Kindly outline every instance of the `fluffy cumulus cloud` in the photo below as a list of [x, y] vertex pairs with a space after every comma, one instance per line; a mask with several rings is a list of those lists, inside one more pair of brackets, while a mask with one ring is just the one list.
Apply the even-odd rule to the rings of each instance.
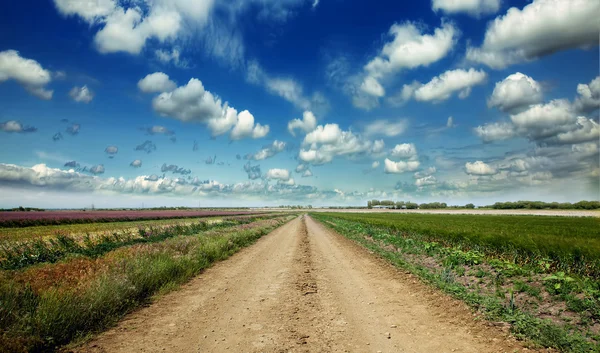
[[493, 14], [499, 11], [501, 3], [501, 0], [432, 0], [432, 9], [435, 11], [442, 11], [447, 14], [465, 13], [477, 18], [486, 15]]
[[422, 84], [415, 82], [409, 85], [404, 85], [400, 95], [402, 100], [406, 101], [411, 98], [421, 101], [425, 101], [440, 102], [449, 99], [456, 91], [461, 99], [467, 98], [470, 94], [473, 86], [484, 84], [488, 76], [484, 71], [472, 69], [467, 70], [459, 69], [447, 71], [436, 77], [426, 84]]
[[508, 76], [504, 80], [497, 83], [496, 84], [492, 94], [487, 103], [489, 107], [495, 107], [504, 112], [516, 113], [523, 110], [534, 104], [542, 103], [543, 97], [542, 86], [532, 78], [519, 72]]
[[138, 159], [135, 160], [130, 163], [131, 168], [132, 167], [135, 168], [140, 168], [142, 165], [142, 161]]
[[176, 83], [174, 81], [170, 80], [169, 76], [164, 73], [160, 72], [154, 72], [156, 73], [149, 74], [142, 79], [138, 81], [137, 87], [143, 92], [148, 93], [169, 92], [173, 90], [177, 87]]
[[392, 157], [404, 159], [415, 159], [417, 156], [417, 151], [415, 145], [411, 143], [404, 143], [402, 144], [397, 144], [390, 152], [390, 156]]
[[580, 114], [590, 113], [600, 109], [600, 75], [594, 79], [588, 84], [578, 84], [577, 89], [578, 96], [576, 99], [575, 103], [575, 108]]
[[87, 86], [88, 85], [85, 85], [81, 87], [74, 86], [69, 92], [69, 95], [75, 102], [86, 103], [86, 104], [92, 101], [94, 97], [94, 92], [90, 90]]
[[398, 136], [404, 133], [408, 129], [409, 124], [407, 119], [389, 120], [391, 119], [378, 119], [380, 120], [375, 120], [367, 124], [364, 128], [364, 134], [367, 136], [380, 136], [393, 137]]
[[305, 134], [315, 129], [317, 125], [317, 119], [311, 111], [304, 111], [302, 119], [294, 119], [288, 122], [288, 126], [287, 126], [289, 133], [293, 136], [295, 136], [295, 131], [298, 130], [303, 131]]
[[490, 22], [486, 31], [483, 43], [480, 47], [468, 47], [466, 56], [468, 60], [485, 64], [493, 68], [503, 68], [512, 64], [531, 60], [563, 50], [578, 48], [586, 48], [598, 45], [598, 34], [600, 30], [600, 22], [596, 20], [600, 9], [600, 3], [596, 0], [535, 0], [521, 9], [512, 7], [503, 15]]
[[290, 180], [291, 176], [291, 173], [286, 169], [280, 169], [276, 168], [274, 169], [269, 169], [265, 175], [265, 178], [269, 179], [273, 179], [282, 181], [286, 181]]
[[255, 139], [261, 138], [266, 136], [270, 129], [268, 125], [264, 126], [258, 123], [255, 124], [254, 117], [251, 113], [246, 110], [238, 114], [237, 121], [235, 125], [231, 131], [230, 138], [233, 140], [239, 140], [248, 137]]
[[417, 170], [421, 164], [418, 160], [400, 161], [396, 162], [386, 158], [384, 161], [384, 169], [385, 173], [392, 174], [399, 174], [407, 172], [411, 172]]
[[306, 135], [303, 141], [301, 149], [298, 156], [301, 161], [307, 164], [319, 165], [331, 162], [337, 156], [357, 157], [364, 156], [377, 156], [383, 153], [385, 146], [383, 140], [378, 140], [372, 141], [365, 138], [350, 131], [344, 131], [336, 124], [318, 125], [314, 130]]
[[269, 126], [255, 123], [254, 116], [246, 110], [239, 113], [233, 107], [229, 107], [227, 103], [222, 103], [221, 99], [205, 89], [201, 81], [193, 77], [185, 86], [181, 86], [170, 92], [164, 92], [153, 99], [153, 107], [156, 112], [163, 116], [172, 117], [184, 122], [197, 122], [206, 124], [211, 130], [213, 136], [219, 136], [231, 130], [230, 139], [237, 140], [248, 137], [253, 138], [261, 138], [267, 135], [269, 131]]
[[475, 134], [484, 142], [489, 143], [489, 142], [498, 141], [509, 139], [516, 135], [515, 128], [513, 125], [507, 122], [495, 122], [479, 126], [474, 129]]
[[262, 160], [270, 158], [276, 155], [284, 150], [286, 146], [286, 142], [275, 140], [272, 144], [264, 146], [261, 150], [254, 154], [249, 154], [244, 157], [245, 159], [256, 160]]
[[392, 78], [400, 71], [420, 67], [425, 67], [445, 57], [452, 49], [457, 40], [458, 30], [450, 23], [444, 22], [440, 28], [436, 28], [432, 33], [425, 33], [421, 32], [422, 27], [414, 23], [407, 22], [402, 24], [393, 24], [388, 32], [392, 40], [386, 43], [375, 58], [369, 61], [364, 67], [364, 77], [353, 100], [356, 107], [369, 107], [369, 104], [365, 104], [366, 97], [381, 97], [385, 95], [384, 83]]
[[380, 162], [378, 161], [374, 161], [371, 166], [372, 169], [375, 169], [379, 167], [380, 166]]
[[0, 52], [0, 83], [10, 80], [13, 80], [17, 82], [33, 95], [41, 99], [48, 100], [52, 98], [53, 90], [49, 90], [45, 87], [51, 82], [52, 78], [51, 72], [43, 68], [37, 61], [20, 56], [19, 52], [14, 50], [8, 50]]
[[580, 115], [585, 112], [596, 110], [590, 107], [595, 96], [593, 92], [597, 89], [596, 85], [600, 80], [595, 79], [588, 85], [579, 84], [578, 89], [579, 95], [573, 103], [565, 99], [556, 99], [549, 102], [530, 105], [525, 109], [521, 109], [510, 115], [510, 121], [489, 123], [475, 128], [474, 132], [485, 142], [503, 140], [514, 137], [520, 137], [525, 138], [539, 145], [559, 145], [583, 143], [600, 139], [600, 133], [596, 119]]
[[15, 120], [11, 120], [4, 122], [0, 123], [0, 130], [4, 132], [11, 133], [29, 133], [37, 131], [37, 128], [30, 126], [24, 125], [20, 122]]
[[482, 161], [476, 161], [472, 163], [469, 162], [465, 163], [465, 171], [467, 174], [479, 176], [485, 176], [497, 174], [498, 172], [495, 168], [487, 164]]
[[99, 29], [94, 38], [95, 46], [99, 52], [104, 53], [124, 52], [132, 54], [139, 54], [145, 46], [148, 40], [153, 39], [161, 43], [169, 43], [183, 33], [184, 20], [193, 20], [196, 25], [203, 25], [213, 5], [213, 0], [195, 1], [183, 0], [146, 2], [144, 11], [140, 8], [138, 3], [119, 2], [111, 0], [83, 1], [77, 0], [54, 0], [57, 9], [63, 16], [77, 16]]

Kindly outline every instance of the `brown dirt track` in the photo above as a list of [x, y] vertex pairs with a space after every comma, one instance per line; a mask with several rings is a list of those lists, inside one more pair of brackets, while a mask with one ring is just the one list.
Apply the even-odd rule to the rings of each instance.
[[347, 239], [329, 230], [307, 216], [297, 218], [260, 239], [257, 243], [207, 270], [177, 291], [169, 293], [151, 305], [129, 315], [117, 326], [74, 350], [80, 352], [478, 352], [513, 352], [524, 348], [499, 327], [475, 320], [473, 314], [463, 303], [450, 298], [422, 284], [410, 275], [396, 269]]

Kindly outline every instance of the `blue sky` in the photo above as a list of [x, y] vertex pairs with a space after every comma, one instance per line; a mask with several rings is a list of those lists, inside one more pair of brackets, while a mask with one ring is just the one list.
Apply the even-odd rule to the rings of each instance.
[[599, 200], [599, 119], [600, 89], [598, 44], [600, 4], [595, 0], [438, 0], [413, 2], [318, 0], [199, 0], [51, 0], [2, 3], [0, 14], [0, 177], [1, 207], [28, 206], [55, 207], [82, 207], [94, 202], [97, 207], [157, 205], [247, 206], [288, 204], [357, 205], [375, 199], [487, 204], [496, 201], [526, 199], [568, 201]]

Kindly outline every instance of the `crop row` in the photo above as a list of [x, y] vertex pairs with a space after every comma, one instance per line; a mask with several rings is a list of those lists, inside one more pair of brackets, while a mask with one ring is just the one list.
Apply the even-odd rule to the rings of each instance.
[[331, 217], [353, 221], [385, 229], [392, 234], [400, 236], [409, 236], [416, 234], [423, 236], [430, 242], [437, 242], [446, 247], [459, 246], [466, 250], [476, 250], [490, 256], [509, 260], [516, 263], [543, 267], [550, 271], [562, 271], [583, 276], [600, 277], [600, 218], [587, 218], [536, 216], [511, 216], [404, 214], [381, 213], [377, 214], [363, 214], [331, 213]]
[[178, 210], [152, 211], [135, 210], [123, 211], [102, 211], [55, 211], [33, 212], [0, 212], [0, 227], [24, 227], [50, 225], [78, 224], [85, 223], [106, 222], [127, 221], [148, 220], [200, 217], [228, 216], [258, 214], [262, 212], [240, 211], [200, 211]]

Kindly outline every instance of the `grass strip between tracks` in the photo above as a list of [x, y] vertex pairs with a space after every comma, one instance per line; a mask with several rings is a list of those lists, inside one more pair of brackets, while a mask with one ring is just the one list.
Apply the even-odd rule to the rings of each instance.
[[290, 220], [294, 215], [264, 220], [238, 226], [210, 230], [193, 235], [172, 237], [160, 242], [139, 244], [122, 247], [96, 258], [77, 255], [53, 264], [43, 264], [18, 271], [0, 271], [0, 352], [36, 352], [53, 351], [58, 347], [112, 325], [128, 312], [145, 303], [154, 295], [174, 289], [217, 261], [225, 259]]
[[[598, 281], [590, 278], [573, 278], [556, 274], [550, 275], [531, 272], [531, 269], [495, 259], [487, 258], [481, 254], [461, 250], [456, 247], [446, 248], [437, 243], [425, 241], [416, 234], [393, 234], [388, 228], [362, 223], [360, 219], [350, 220], [328, 214], [311, 213], [314, 219], [382, 257], [391, 263], [416, 275], [426, 282], [459, 299], [464, 301], [483, 315], [487, 320], [504, 322], [510, 325], [511, 332], [518, 338], [527, 340], [541, 346], [555, 348], [562, 352], [600, 352], [600, 335], [592, 331], [590, 327], [597, 327], [600, 313], [599, 298], [597, 290]], [[555, 305], [565, 305], [559, 301], [567, 299], [567, 309], [580, 309], [581, 319], [576, 325], [565, 322], [559, 322], [558, 318], [545, 319], [531, 313], [525, 305], [516, 300], [517, 296], [531, 297], [536, 296]], [[489, 283], [490, 289], [486, 290], [477, 283], [469, 282], [464, 279], [470, 275], [484, 277], [480, 283]], [[544, 293], [537, 292], [539, 288], [528, 285], [523, 278], [539, 278]], [[569, 306], [573, 303], [581, 303], [580, 307]], [[572, 295], [576, 289], [582, 290], [576, 295]], [[492, 273], [486, 273], [483, 269], [488, 269]], [[490, 280], [486, 282], [486, 275]]]

